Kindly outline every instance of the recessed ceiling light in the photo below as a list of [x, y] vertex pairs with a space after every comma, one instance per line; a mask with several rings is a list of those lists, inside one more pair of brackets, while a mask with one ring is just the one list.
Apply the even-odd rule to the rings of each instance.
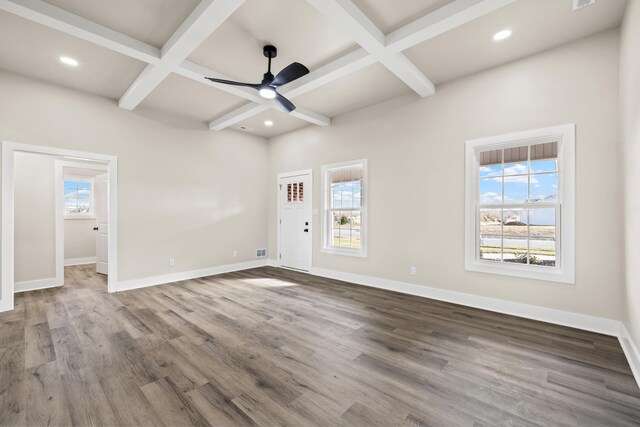
[[269, 127], [273, 126], [274, 122], [271, 120], [265, 120], [264, 123], [265, 126]]
[[494, 33], [493, 40], [496, 41], [500, 41], [505, 39], [511, 36], [512, 35], [512, 31], [508, 29], [507, 29], [500, 31], [495, 34]]
[[74, 59], [69, 57], [62, 56], [59, 58], [62, 63], [63, 63], [70, 66], [76, 67], [80, 64], [79, 63], [78, 61]]

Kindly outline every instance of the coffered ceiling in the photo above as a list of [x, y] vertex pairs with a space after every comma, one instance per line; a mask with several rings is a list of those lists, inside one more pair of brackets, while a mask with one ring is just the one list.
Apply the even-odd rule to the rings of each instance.
[[[335, 116], [412, 92], [416, 97], [432, 95], [442, 83], [527, 56], [620, 25], [627, 0], [599, 0], [593, 5], [573, 12], [571, 0], [173, 0], [0, 0], [0, 68], [6, 70], [117, 100], [121, 108], [141, 112], [161, 122], [170, 116], [200, 124], [206, 130], [250, 128], [249, 132], [268, 137], [306, 126], [327, 126]], [[207, 82], [204, 76], [258, 83], [268, 64], [261, 50], [264, 44], [275, 44], [279, 55], [273, 62], [274, 73], [295, 61], [304, 63], [312, 73], [282, 87], [280, 92], [291, 99], [298, 109], [287, 115], [252, 90]], [[497, 43], [492, 40], [493, 33], [510, 28], [513, 36]], [[59, 62], [61, 55], [77, 59], [78, 67], [69, 67]], [[270, 127], [263, 124], [267, 119], [274, 123]]]

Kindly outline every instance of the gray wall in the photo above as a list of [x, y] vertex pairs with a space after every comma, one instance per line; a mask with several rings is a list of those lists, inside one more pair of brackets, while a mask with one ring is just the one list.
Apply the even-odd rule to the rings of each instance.
[[[275, 255], [277, 240], [276, 182], [278, 173], [310, 168], [314, 169], [314, 209], [320, 209], [321, 184], [320, 167], [324, 164], [367, 157], [369, 168], [369, 230], [368, 259], [321, 253], [320, 217], [314, 217], [313, 266], [394, 280], [621, 320], [623, 286], [622, 199], [618, 133], [618, 30], [613, 30], [506, 65], [440, 86], [435, 96], [422, 99], [411, 95], [337, 118], [329, 128], [309, 127], [270, 140], [270, 186], [269, 231], [270, 253]], [[464, 271], [464, 140], [563, 124], [577, 123], [577, 213], [576, 284], [570, 285]], [[409, 266], [417, 266], [417, 276], [409, 276]]]
[[[118, 107], [115, 101], [0, 71], [0, 91], [3, 101], [0, 105], [0, 140], [51, 146], [118, 156], [118, 220], [119, 280], [142, 278], [253, 260], [256, 248], [267, 246], [267, 203], [266, 188], [268, 148], [265, 139], [232, 131], [185, 130], [172, 128]], [[169, 266], [169, 258], [175, 258], [175, 266]], [[238, 257], [233, 257], [233, 250], [238, 250]]]
[[54, 161], [52, 157], [28, 153], [16, 153], [14, 165], [14, 189], [15, 193], [14, 204], [14, 237], [15, 241], [14, 260], [14, 273], [16, 282], [25, 282], [55, 277], [55, 190]]
[[640, 1], [629, 1], [621, 32], [620, 76], [621, 111], [621, 134], [624, 148], [623, 155], [625, 175], [626, 270], [626, 290], [625, 303], [626, 325], [636, 344], [640, 345], [640, 249], [639, 243], [640, 239], [640, 193], [637, 188], [640, 181], [640, 30]]

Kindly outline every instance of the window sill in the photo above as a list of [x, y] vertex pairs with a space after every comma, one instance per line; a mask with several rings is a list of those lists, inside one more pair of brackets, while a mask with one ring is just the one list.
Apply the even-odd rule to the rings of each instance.
[[477, 260], [469, 263], [465, 266], [465, 270], [469, 271], [523, 278], [546, 281], [556, 282], [570, 284], [575, 284], [575, 280], [574, 276], [571, 272], [563, 271], [562, 268], [557, 268], [534, 266], [503, 264], [491, 264]]
[[62, 219], [67, 220], [94, 220], [97, 218], [94, 216], [66, 216]]
[[363, 258], [367, 258], [367, 254], [366, 249], [355, 250], [336, 248], [330, 247], [332, 248], [323, 248], [320, 252], [324, 253], [336, 255], [342, 255]]

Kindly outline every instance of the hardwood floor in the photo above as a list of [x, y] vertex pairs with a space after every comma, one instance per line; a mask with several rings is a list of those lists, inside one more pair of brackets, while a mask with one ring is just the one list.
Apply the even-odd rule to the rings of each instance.
[[106, 280], [87, 266], [65, 268], [66, 284], [63, 288], [18, 294], [14, 312], [0, 314], [0, 424], [5, 425], [204, 425], [380, 426], [465, 425], [562, 425], [591, 426], [640, 425], [640, 393], [616, 338], [489, 312], [340, 282], [273, 268], [263, 268], [114, 294], [106, 294]]

